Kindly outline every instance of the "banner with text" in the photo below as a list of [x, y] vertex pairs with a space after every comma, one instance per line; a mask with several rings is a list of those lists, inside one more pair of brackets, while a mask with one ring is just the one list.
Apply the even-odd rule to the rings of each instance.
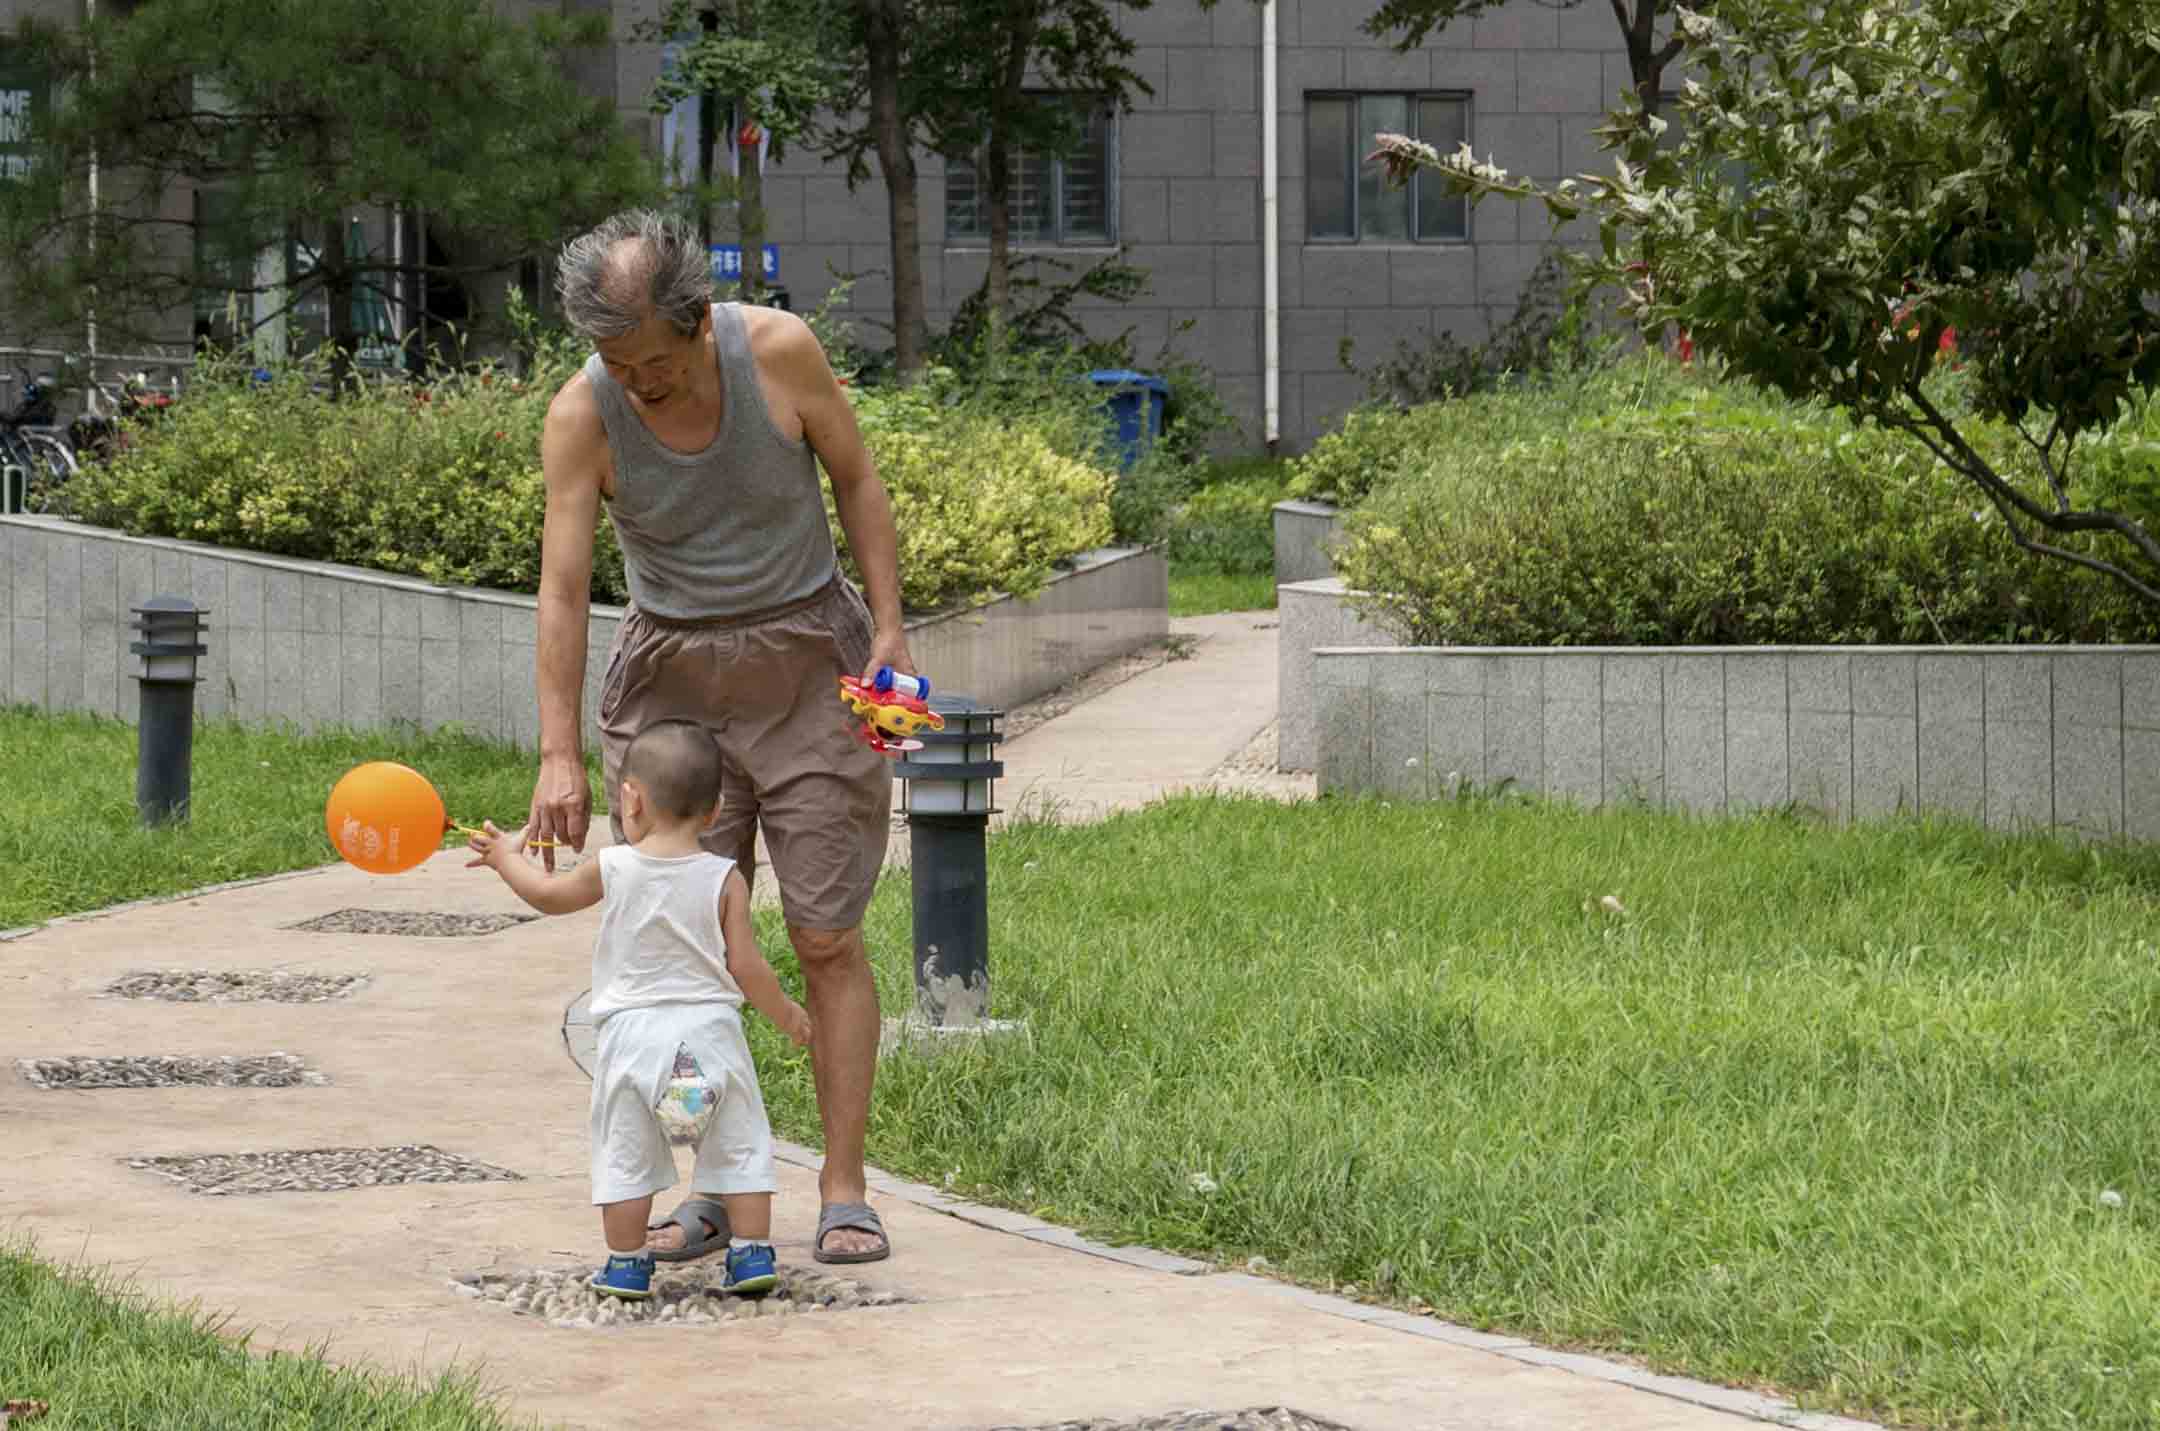
[[22, 181], [29, 177], [37, 165], [49, 98], [49, 82], [44, 72], [0, 54], [0, 181]]
[[[715, 282], [739, 282], [743, 276], [743, 260], [741, 246], [737, 244], [713, 244], [711, 248], [711, 275]], [[777, 245], [767, 244], [763, 246], [763, 282], [776, 283], [780, 275], [779, 249]]]

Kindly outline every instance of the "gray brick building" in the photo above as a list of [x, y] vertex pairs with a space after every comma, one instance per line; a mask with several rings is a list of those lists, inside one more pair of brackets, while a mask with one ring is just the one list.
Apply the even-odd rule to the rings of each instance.
[[[1548, 181], [1607, 164], [1591, 133], [1630, 76], [1611, 7], [1593, 1], [1565, 11], [1527, 0], [1437, 33], [1415, 52], [1399, 53], [1361, 31], [1375, 0], [1277, 0], [1273, 7], [1277, 173], [1276, 430], [1285, 449], [1303, 448], [1360, 397], [1363, 385], [1339, 361], [1345, 337], [1362, 364], [1443, 330], [1470, 341], [1508, 317], [1550, 234], [1544, 212], [1490, 200], [1469, 215], [1415, 195], [1385, 196], [1363, 162], [1373, 128], [1415, 125], [1449, 149], [1461, 139], [1509, 170]], [[1195, 0], [1158, 0], [1150, 9], [1124, 12], [1125, 31], [1139, 48], [1132, 64], [1155, 91], [1110, 121], [1074, 173], [1047, 173], [1033, 250], [1084, 264], [1119, 246], [1152, 276], [1149, 295], [1091, 313], [1090, 325], [1109, 335], [1130, 329], [1143, 365], [1165, 345], [1209, 365], [1250, 446], [1269, 435], [1263, 88], [1268, 11], [1251, 0], [1224, 0], [1209, 12]], [[814, 304], [828, 286], [827, 267], [870, 275], [888, 268], [885, 191], [875, 180], [852, 193], [838, 173], [795, 154], [765, 170], [768, 240], [780, 248], [780, 276], [798, 307]], [[927, 301], [935, 328], [983, 281], [986, 241], [966, 228], [973, 175], [921, 156]], [[610, 85], [627, 122], [662, 127], [643, 107], [663, 62], [659, 47], [625, 42], [585, 82]], [[857, 282], [853, 307], [865, 316], [889, 316], [890, 284], [874, 276]], [[617, 0], [620, 34], [652, 5]]]
[[[1084, 265], [1122, 251], [1151, 275], [1151, 292], [1127, 304], [1091, 308], [1089, 326], [1109, 336], [1129, 329], [1143, 367], [1165, 346], [1212, 368], [1250, 447], [1273, 435], [1294, 451], [1328, 428], [1363, 390], [1339, 359], [1346, 337], [1362, 364], [1443, 330], [1470, 341], [1509, 315], [1549, 236], [1543, 212], [1492, 200], [1472, 214], [1434, 194], [1384, 192], [1364, 160], [1375, 128], [1409, 129], [1449, 149], [1462, 139], [1507, 169], [1547, 181], [1605, 164], [1590, 133], [1629, 77], [1611, 8], [1594, 0], [1565, 11], [1527, 0], [1435, 34], [1421, 49], [1401, 54], [1361, 32], [1375, 0], [1225, 0], [1208, 12], [1195, 0], [1159, 0], [1122, 18], [1153, 94], [1091, 124], [1088, 144], [1071, 160], [1023, 162], [1020, 224], [1026, 249]], [[887, 199], [877, 178], [851, 191], [842, 174], [797, 151], [764, 171], [768, 237], [796, 308], [815, 305], [837, 272], [858, 274], [851, 309], [862, 320], [890, 317]], [[666, 61], [662, 45], [636, 40], [636, 26], [657, 16], [660, 0], [499, 0], [505, 12], [609, 10], [616, 41], [579, 62], [576, 79], [662, 148], [696, 127], [652, 114], [648, 99]], [[981, 282], [986, 263], [985, 227], [971, 169], [921, 155], [924, 259], [930, 322], [937, 328]], [[1268, 281], [1265, 77], [1273, 27], [1275, 195], [1274, 283]], [[0, 0], [0, 18], [76, 13], [83, 0]]]

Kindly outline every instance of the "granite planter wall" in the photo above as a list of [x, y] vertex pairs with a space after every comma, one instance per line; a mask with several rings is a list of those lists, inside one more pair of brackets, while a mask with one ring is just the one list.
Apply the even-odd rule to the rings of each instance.
[[[197, 710], [204, 716], [369, 728], [408, 723], [432, 730], [450, 725], [529, 748], [537, 742], [535, 682], [536, 600], [521, 594], [444, 587], [372, 571], [168, 540], [139, 538], [50, 518], [0, 516], [0, 694], [12, 703], [133, 718], [137, 710], [129, 610], [154, 594], [183, 595], [210, 609]], [[1106, 661], [1167, 636], [1167, 566], [1157, 550], [1107, 549], [1080, 556], [1035, 597], [909, 621], [911, 653], [940, 689], [1006, 707], [1033, 698]], [[623, 614], [619, 608], [595, 606], [590, 615], [584, 704], [589, 733], [609, 642]]]
[[1443, 795], [1454, 782], [1521, 788], [1593, 806], [1630, 801], [1703, 813], [1805, 805], [1839, 822], [1904, 812], [1943, 813], [2005, 830], [2059, 828], [2085, 837], [2160, 840], [2160, 647], [1365, 648], [1325, 647], [1312, 652], [1319, 789], [1421, 798]]
[[1276, 585], [1328, 579], [1335, 575], [1329, 547], [1339, 527], [1340, 510], [1330, 503], [1288, 499], [1273, 506], [1274, 558]]
[[1343, 582], [1333, 576], [1278, 585], [1278, 768], [1284, 771], [1314, 771], [1319, 765], [1319, 750], [1314, 650], [1326, 647], [1387, 647], [1399, 644], [1395, 637], [1352, 610]]

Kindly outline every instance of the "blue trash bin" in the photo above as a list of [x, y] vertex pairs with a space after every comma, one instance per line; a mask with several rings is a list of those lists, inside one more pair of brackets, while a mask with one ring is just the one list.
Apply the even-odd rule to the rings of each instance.
[[1088, 374], [1089, 381], [1108, 392], [1105, 405], [1111, 420], [1111, 440], [1121, 471], [1130, 471], [1150, 444], [1163, 432], [1169, 384], [1162, 378], [1130, 370], [1097, 370]]

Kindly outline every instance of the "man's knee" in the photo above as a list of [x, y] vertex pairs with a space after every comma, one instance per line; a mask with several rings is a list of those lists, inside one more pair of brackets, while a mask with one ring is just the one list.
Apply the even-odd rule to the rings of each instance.
[[859, 927], [840, 930], [815, 930], [790, 925], [789, 930], [790, 939], [799, 961], [806, 971], [815, 968], [820, 970], [842, 967], [858, 959], [867, 964], [867, 953]]

